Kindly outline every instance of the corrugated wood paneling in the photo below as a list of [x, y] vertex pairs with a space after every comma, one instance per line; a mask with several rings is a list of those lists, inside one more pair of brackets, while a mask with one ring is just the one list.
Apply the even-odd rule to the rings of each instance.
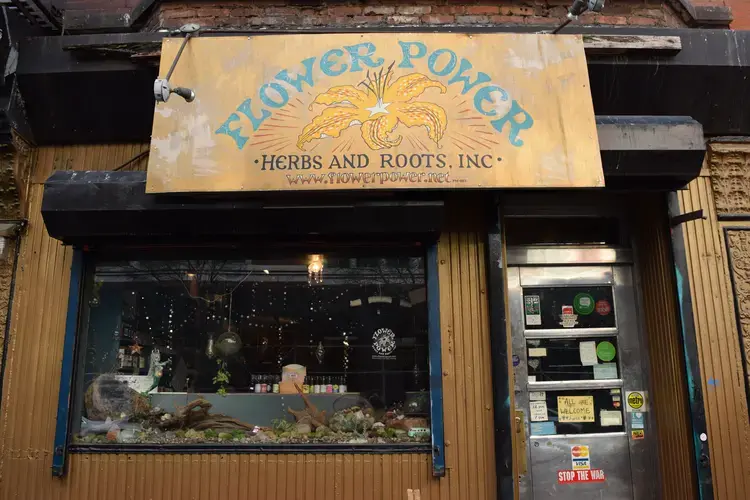
[[[51, 477], [51, 461], [72, 250], [47, 236], [40, 212], [44, 181], [54, 169], [111, 170], [145, 149], [144, 144], [82, 147], [40, 148], [30, 190], [29, 227], [22, 243], [1, 418], [0, 500], [115, 500], [256, 499], [260, 500], [407, 499], [407, 489], [419, 490], [421, 499], [476, 500], [493, 499], [495, 492], [488, 321], [485, 284], [484, 241], [479, 233], [453, 232], [444, 234], [439, 243], [441, 312], [445, 401], [447, 477], [439, 480], [431, 477], [431, 457], [427, 455], [320, 455], [70, 454], [68, 476], [61, 480]], [[466, 204], [458, 203], [449, 210], [459, 213]], [[143, 161], [126, 168], [146, 168]], [[464, 212], [467, 219], [476, 215], [472, 212]]]
[[699, 177], [679, 196], [682, 212], [703, 209], [706, 219], [688, 222], [684, 226], [684, 235], [702, 379], [701, 383], [705, 405], [715, 498], [719, 499], [750, 498], [750, 427], [745, 395], [743, 371], [726, 253], [721, 228], [717, 221], [710, 177]]
[[655, 436], [658, 444], [662, 499], [687, 500], [697, 498], [696, 481], [688, 396], [680, 329], [677, 313], [678, 307], [674, 284], [670, 236], [666, 218], [666, 200], [658, 195], [641, 195], [633, 216], [633, 236], [639, 264], [639, 273], [642, 286], [643, 312], [650, 363], [650, 399], [657, 427]]

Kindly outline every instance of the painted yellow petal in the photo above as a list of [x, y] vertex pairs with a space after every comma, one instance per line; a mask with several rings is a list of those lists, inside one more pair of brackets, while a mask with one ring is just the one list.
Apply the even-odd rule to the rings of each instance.
[[385, 149], [397, 146], [401, 143], [402, 137], [400, 136], [395, 139], [389, 139], [388, 135], [391, 133], [398, 123], [398, 118], [392, 113], [378, 115], [378, 118], [365, 121], [362, 125], [361, 129], [361, 133], [364, 140], [369, 147], [374, 150]]
[[441, 107], [433, 103], [416, 102], [412, 103], [394, 103], [389, 107], [389, 111], [398, 117], [399, 121], [408, 127], [423, 126], [427, 127], [430, 139], [437, 143], [441, 140], [445, 132], [447, 125], [447, 119], [445, 110]]
[[302, 150], [304, 149], [304, 144], [313, 140], [328, 137], [339, 137], [342, 131], [353, 125], [359, 125], [369, 116], [369, 112], [355, 108], [345, 107], [331, 107], [326, 109], [319, 115], [314, 118], [303, 130], [297, 141], [297, 147]]
[[314, 104], [330, 105], [335, 104], [350, 104], [359, 107], [369, 106], [377, 100], [374, 95], [370, 96], [364, 91], [358, 89], [353, 86], [350, 85], [346, 86], [339, 86], [330, 88], [325, 92], [318, 95], [310, 106], [310, 110]]
[[399, 78], [390, 86], [387, 89], [384, 96], [384, 102], [406, 102], [422, 94], [426, 89], [434, 87], [440, 89], [441, 93], [445, 93], [447, 89], [442, 83], [430, 79], [424, 75], [417, 73], [413, 73]]

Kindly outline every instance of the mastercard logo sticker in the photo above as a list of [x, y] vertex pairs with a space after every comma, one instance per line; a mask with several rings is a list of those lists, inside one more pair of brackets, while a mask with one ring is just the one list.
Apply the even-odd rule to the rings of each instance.
[[577, 445], [571, 447], [571, 453], [572, 457], [577, 458], [585, 458], [589, 456], [589, 447], [584, 445]]

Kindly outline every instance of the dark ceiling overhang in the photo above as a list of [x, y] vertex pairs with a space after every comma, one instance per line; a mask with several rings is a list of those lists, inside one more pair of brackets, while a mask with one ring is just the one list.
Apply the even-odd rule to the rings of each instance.
[[[21, 104], [11, 108], [11, 113], [25, 113], [31, 126], [31, 141], [39, 145], [132, 142], [147, 141], [150, 136], [154, 107], [152, 86], [158, 70], [151, 64], [139, 63], [137, 55], [148, 47], [157, 47], [162, 34], [156, 33], [120, 34], [28, 38], [22, 41], [17, 72], [18, 84], [22, 98]], [[592, 34], [655, 35], [680, 36], [682, 49], [678, 51], [638, 51], [615, 55], [589, 55], [589, 73], [595, 110], [598, 115], [644, 115], [691, 116], [702, 124], [706, 135], [750, 135], [750, 52], [750, 32], [721, 30], [606, 28], [591, 29], [575, 27], [569, 30]], [[475, 32], [534, 31], [533, 27], [494, 27], [485, 29], [463, 30]]]
[[146, 172], [72, 171], [57, 171], [45, 183], [42, 213], [49, 235], [68, 244], [83, 245], [104, 245], [113, 240], [150, 243], [161, 242], [229, 241], [260, 236], [274, 236], [280, 238], [306, 238], [324, 236], [346, 237], [363, 240], [388, 233], [390, 239], [399, 235], [434, 235], [440, 230], [444, 217], [443, 201], [433, 199], [418, 199], [375, 194], [371, 197], [354, 196], [338, 193], [334, 196], [309, 193], [302, 197], [297, 194], [276, 193], [273, 197], [258, 197], [223, 195], [152, 195], [145, 192]]
[[[57, 171], [45, 183], [42, 213], [49, 235], [66, 243], [81, 245], [121, 239], [178, 241], [199, 238], [210, 239], [248, 237], [263, 235], [305, 236], [329, 234], [360, 236], [383, 234], [434, 234], [441, 229], [443, 217], [442, 191], [380, 192], [352, 193], [282, 193], [246, 195], [228, 194], [194, 195], [161, 195], [145, 194], [146, 172], [74, 171]], [[677, 189], [697, 176], [701, 167], [705, 148], [700, 124], [686, 117], [597, 117], [597, 126], [607, 189]]]

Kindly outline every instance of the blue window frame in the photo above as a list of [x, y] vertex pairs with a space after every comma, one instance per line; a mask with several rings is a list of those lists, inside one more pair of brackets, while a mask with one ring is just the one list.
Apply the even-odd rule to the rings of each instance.
[[[375, 249], [306, 254], [304, 261], [292, 252], [244, 260], [235, 253], [228, 258], [172, 259], [145, 254], [95, 255], [76, 251], [72, 270], [52, 474], [63, 476], [67, 451], [108, 452], [320, 452], [433, 453], [433, 475], [444, 476], [442, 388], [436, 245], [380, 252]], [[293, 384], [302, 367], [306, 370], [305, 383]], [[196, 403], [189, 416], [180, 412]], [[325, 408], [325, 422], [318, 421]]]

